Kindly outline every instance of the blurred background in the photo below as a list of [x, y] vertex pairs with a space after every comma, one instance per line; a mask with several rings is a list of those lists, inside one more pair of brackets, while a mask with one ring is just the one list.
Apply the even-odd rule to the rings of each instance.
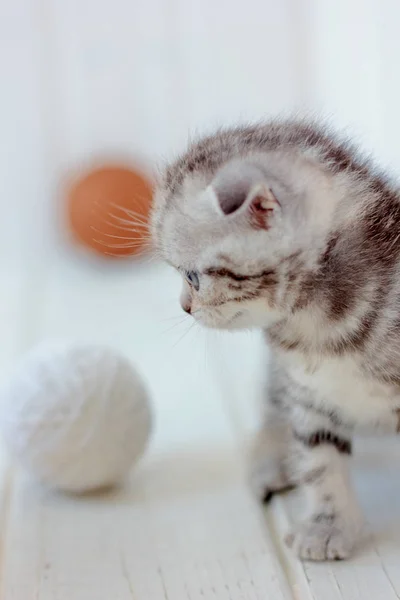
[[400, 90], [398, 69], [400, 4], [394, 0], [179, 0], [0, 0], [0, 71], [1, 77], [0, 112], [0, 141], [1, 263], [4, 268], [25, 268], [28, 262], [37, 265], [59, 258], [48, 251], [56, 247], [61, 237], [51, 221], [64, 176], [77, 167], [102, 158], [126, 158], [139, 161], [149, 169], [184, 148], [189, 136], [212, 130], [215, 126], [291, 113], [321, 114], [353, 132], [385, 164], [397, 169], [400, 128], [398, 113]]
[[[189, 138], [219, 126], [289, 114], [321, 115], [356, 137], [380, 161], [395, 173], [399, 168], [400, 117], [399, 34], [400, 5], [398, 0], [164, 0], [0, 0], [0, 203], [0, 270], [3, 285], [0, 302], [1, 336], [0, 359], [8, 359], [39, 338], [70, 333], [117, 343], [130, 353], [142, 354], [146, 347], [154, 353], [155, 343], [150, 331], [153, 322], [167, 318], [170, 306], [178, 315], [177, 284], [162, 271], [142, 265], [134, 267], [92, 265], [65, 242], [59, 212], [65, 177], [100, 160], [129, 160], [150, 172], [184, 148]], [[165, 344], [159, 357], [160, 365], [168, 351]]]

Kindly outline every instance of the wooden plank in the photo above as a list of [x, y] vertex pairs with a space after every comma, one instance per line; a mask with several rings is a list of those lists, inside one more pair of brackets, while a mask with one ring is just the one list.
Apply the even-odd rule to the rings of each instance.
[[148, 599], [217, 597], [222, 598], [255, 600], [265, 595], [280, 599], [291, 597], [275, 556], [260, 530], [260, 524], [232, 464], [232, 454], [221, 446], [208, 455], [188, 452], [185, 460], [181, 453], [150, 458], [127, 490], [113, 496], [77, 500], [49, 495], [34, 487], [20, 477], [15, 490], [7, 539], [7, 558], [5, 564], [3, 597], [18, 600], [42, 599], [78, 600], [90, 597], [123, 599], [127, 598]]

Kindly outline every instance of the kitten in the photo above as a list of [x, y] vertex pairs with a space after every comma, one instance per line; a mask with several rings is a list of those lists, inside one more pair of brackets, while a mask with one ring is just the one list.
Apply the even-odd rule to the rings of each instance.
[[189, 147], [188, 151], [167, 169], [156, 193], [152, 221], [153, 237], [162, 256], [183, 275], [182, 308], [206, 327], [224, 329], [261, 328], [272, 351], [264, 420], [255, 444], [252, 472], [253, 485], [260, 499], [268, 502], [272, 495], [292, 485], [303, 485], [309, 496], [309, 516], [287, 536], [287, 542], [301, 558], [315, 560], [348, 558], [360, 537], [362, 518], [350, 484], [348, 468], [352, 450], [351, 437], [357, 429], [375, 428], [390, 432], [399, 431], [400, 392], [400, 192], [348, 144], [312, 124], [300, 122], [275, 122], [268, 124], [223, 130]]

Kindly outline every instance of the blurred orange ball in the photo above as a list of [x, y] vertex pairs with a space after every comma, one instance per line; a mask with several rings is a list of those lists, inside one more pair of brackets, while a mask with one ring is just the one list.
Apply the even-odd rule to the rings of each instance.
[[141, 253], [145, 250], [149, 235], [148, 222], [152, 196], [152, 186], [145, 176], [135, 170], [116, 166], [105, 166], [89, 172], [77, 181], [73, 183], [67, 192], [67, 218], [74, 237], [79, 243], [101, 255], [113, 257], [123, 257]]

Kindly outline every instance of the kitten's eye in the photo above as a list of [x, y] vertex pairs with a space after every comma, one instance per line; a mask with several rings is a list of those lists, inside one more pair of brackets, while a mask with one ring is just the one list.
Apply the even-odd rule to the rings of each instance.
[[186, 271], [185, 274], [186, 279], [191, 286], [195, 288], [194, 289], [198, 291], [200, 286], [198, 274], [196, 272], [192, 271]]

